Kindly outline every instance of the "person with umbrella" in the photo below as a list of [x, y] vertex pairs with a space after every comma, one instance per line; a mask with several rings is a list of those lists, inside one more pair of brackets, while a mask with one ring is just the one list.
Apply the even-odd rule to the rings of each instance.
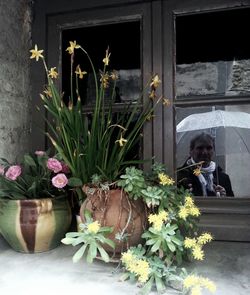
[[192, 194], [196, 196], [223, 196], [234, 196], [232, 188], [230, 179], [228, 175], [222, 171], [222, 167], [216, 166], [216, 163], [212, 159], [214, 153], [215, 147], [214, 140], [212, 136], [208, 134], [203, 132], [193, 138], [190, 142], [190, 156], [181, 168], [177, 169], [177, 182], [178, 186], [182, 186], [185, 188], [189, 189]]

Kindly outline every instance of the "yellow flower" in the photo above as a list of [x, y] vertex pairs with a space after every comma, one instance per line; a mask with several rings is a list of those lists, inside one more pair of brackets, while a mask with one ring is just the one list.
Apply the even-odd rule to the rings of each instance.
[[48, 88], [47, 88], [43, 91], [45, 95], [51, 98], [52, 96], [51, 90]]
[[159, 216], [163, 221], [166, 221], [168, 218], [168, 213], [165, 211], [160, 211]]
[[152, 79], [152, 81], [150, 85], [152, 87], [157, 88], [161, 82], [161, 80], [160, 80], [158, 75], [156, 74]]
[[192, 249], [192, 253], [194, 258], [197, 260], [203, 260], [204, 258], [204, 252], [199, 245], [195, 245]]
[[56, 79], [58, 76], [58, 74], [56, 70], [56, 67], [54, 67], [50, 69], [48, 75], [49, 77], [54, 78]]
[[138, 260], [136, 269], [136, 273], [138, 276], [138, 281], [142, 283], [144, 283], [148, 280], [150, 271], [149, 264], [147, 261], [142, 260]]
[[100, 74], [101, 76], [100, 81], [105, 89], [109, 87], [109, 77], [108, 73], [104, 73], [101, 71], [100, 70]]
[[122, 137], [122, 134], [120, 138], [121, 139], [116, 140], [115, 143], [119, 143], [120, 147], [121, 147], [128, 141]]
[[207, 243], [207, 242], [211, 242], [213, 238], [211, 234], [207, 233], [202, 234], [199, 238], [198, 236], [197, 240], [198, 244], [203, 245]]
[[198, 285], [193, 287], [191, 289], [191, 295], [201, 295], [201, 286]]
[[185, 206], [193, 206], [194, 205], [194, 201], [192, 197], [189, 195], [188, 194], [185, 198]]
[[207, 278], [201, 278], [200, 281], [201, 279], [201, 283], [203, 287], [207, 288], [210, 292], [214, 293], [216, 290], [216, 285], [213, 283], [215, 282], [213, 282]]
[[111, 53], [108, 52], [109, 49], [106, 50], [106, 55], [104, 59], [103, 58], [103, 62], [105, 66], [109, 65], [109, 61]]
[[183, 205], [182, 207], [181, 205], [180, 210], [178, 214], [179, 217], [185, 220], [186, 220], [186, 219], [188, 216], [188, 212], [187, 207], [186, 209]]
[[98, 221], [95, 221], [87, 225], [87, 228], [89, 232], [95, 234], [99, 231], [100, 227], [100, 225]]
[[200, 214], [200, 210], [195, 206], [191, 207], [187, 210], [189, 210], [189, 214], [192, 216], [194, 216], [198, 217]]
[[163, 98], [163, 105], [168, 106], [171, 104], [169, 99], [165, 98]]
[[82, 71], [80, 67], [80, 65], [77, 65], [75, 73], [77, 75], [79, 75], [79, 79], [83, 79], [83, 76], [87, 74], [87, 72], [86, 71]]
[[118, 80], [119, 77], [117, 71], [113, 70], [111, 73], [110, 78], [113, 80]]
[[199, 167], [193, 170], [193, 173], [195, 176], [199, 176], [201, 173], [201, 167]]
[[123, 252], [122, 255], [121, 259], [122, 263], [126, 264], [126, 265], [130, 263], [134, 260], [134, 257], [132, 253], [128, 250], [127, 252]]
[[196, 244], [196, 239], [195, 238], [191, 239], [193, 238], [185, 238], [184, 243], [184, 247], [188, 249], [191, 248], [193, 248]]
[[73, 54], [74, 53], [74, 49], [76, 49], [80, 48], [80, 45], [76, 44], [76, 41], [72, 42], [73, 41], [69, 41], [70, 45], [70, 46], [65, 50], [69, 52], [69, 54]]
[[183, 283], [184, 287], [188, 289], [189, 288], [199, 283], [199, 277], [194, 275], [189, 275], [184, 279]]
[[30, 60], [31, 59], [35, 58], [37, 62], [39, 59], [40, 58], [44, 58], [42, 54], [44, 50], [38, 50], [38, 48], [36, 44], [34, 48], [35, 49], [33, 49], [29, 51], [33, 54], [30, 56]]
[[154, 89], [152, 89], [149, 95], [149, 98], [153, 100], [156, 98], [156, 93]]
[[163, 173], [159, 173], [158, 176], [160, 180], [160, 181], [159, 183], [163, 185], [172, 185], [174, 184], [174, 180], [165, 174]]

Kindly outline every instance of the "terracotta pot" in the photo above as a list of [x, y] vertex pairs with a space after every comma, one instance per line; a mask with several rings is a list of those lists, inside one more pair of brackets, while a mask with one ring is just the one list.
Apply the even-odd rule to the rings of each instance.
[[[113, 255], [113, 257], [118, 256], [122, 252], [127, 250], [131, 246], [135, 246], [142, 243], [141, 235], [147, 226], [147, 209], [144, 203], [140, 200], [131, 200], [126, 192], [120, 189], [103, 190], [101, 189], [84, 186], [83, 190], [87, 196], [80, 209], [80, 215], [83, 222], [85, 222], [84, 215], [84, 210], [88, 209], [91, 213], [94, 220], [98, 220], [102, 226], [113, 226], [113, 232], [107, 236], [109, 238], [115, 242], [116, 246], [115, 250], [108, 246], [104, 247], [106, 251]], [[125, 234], [128, 238], [121, 240], [115, 239], [117, 234]]]
[[13, 249], [19, 252], [32, 253], [44, 252], [52, 249], [58, 246], [68, 229], [71, 223], [71, 209], [67, 199], [51, 199], [14, 200], [0, 200], [0, 231], [5, 239]]

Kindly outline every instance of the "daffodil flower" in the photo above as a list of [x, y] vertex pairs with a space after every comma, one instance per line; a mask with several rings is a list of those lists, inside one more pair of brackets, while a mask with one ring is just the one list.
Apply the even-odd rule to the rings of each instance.
[[50, 89], [48, 88], [47, 88], [43, 91], [45, 95], [51, 98], [52, 98], [52, 94]]
[[121, 147], [128, 141], [122, 137], [122, 134], [120, 138], [120, 139], [115, 141], [115, 143], [119, 143], [120, 147]]
[[58, 74], [56, 70], [56, 67], [52, 67], [54, 68], [51, 68], [48, 74], [49, 77], [54, 78], [56, 79], [58, 76]]
[[105, 66], [109, 65], [109, 61], [111, 53], [108, 52], [108, 48], [106, 51], [106, 55], [104, 59], [103, 58], [103, 62]]
[[87, 72], [86, 71], [82, 71], [80, 67], [80, 66], [79, 64], [76, 68], [75, 74], [78, 75], [79, 75], [79, 79], [83, 79], [83, 76], [87, 74]]
[[36, 44], [33, 50], [32, 48], [30, 51], [32, 54], [30, 57], [30, 59], [31, 59], [35, 58], [37, 62], [39, 59], [40, 58], [44, 58], [42, 54], [44, 50], [38, 50], [38, 48]]
[[170, 100], [166, 98], [163, 98], [163, 105], [165, 106], [169, 106], [170, 104]]
[[157, 88], [161, 82], [161, 80], [160, 80], [158, 75], [156, 74], [152, 79], [152, 81], [150, 85], [152, 87]]
[[70, 45], [70, 46], [65, 50], [69, 52], [69, 54], [73, 54], [74, 53], [74, 49], [79, 49], [80, 47], [81, 46], [77, 44], [76, 41], [72, 42], [73, 41], [69, 41]]

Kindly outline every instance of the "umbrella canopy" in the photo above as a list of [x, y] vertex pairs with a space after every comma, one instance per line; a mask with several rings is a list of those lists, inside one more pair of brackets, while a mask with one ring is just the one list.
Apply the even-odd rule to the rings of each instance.
[[243, 112], [237, 112], [218, 110], [207, 112], [195, 114], [191, 115], [182, 120], [177, 126], [177, 133], [182, 132], [198, 130], [215, 128], [222, 127], [229, 127], [246, 128], [250, 129], [250, 114]]
[[191, 139], [202, 132], [208, 133], [214, 137], [215, 141], [215, 156], [220, 156], [235, 153], [250, 153], [250, 114], [245, 112], [214, 110], [214, 111], [199, 113], [190, 115], [183, 119], [177, 126], [177, 155], [178, 157], [177, 162], [180, 166], [182, 162], [189, 156], [189, 146]]

